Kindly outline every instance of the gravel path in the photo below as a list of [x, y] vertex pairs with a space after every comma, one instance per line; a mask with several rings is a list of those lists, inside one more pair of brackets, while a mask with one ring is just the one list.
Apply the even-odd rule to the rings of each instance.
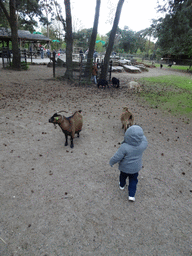
[[[7, 70], [0, 70], [1, 79], [0, 84], [1, 113], [0, 118], [1, 160], [0, 199], [1, 206], [0, 221], [0, 256], [107, 256], [123, 255], [138, 256], [192, 256], [192, 207], [191, 203], [192, 191], [192, 123], [184, 117], [177, 118], [159, 110], [150, 108], [143, 104], [139, 103], [134, 94], [130, 96], [126, 88], [106, 90], [99, 90], [95, 87], [80, 87], [52, 78], [52, 69], [42, 66], [31, 66], [29, 71], [18, 72]], [[111, 168], [108, 163], [110, 158], [116, 151], [123, 139], [124, 134], [119, 120], [123, 106], [128, 106], [135, 116], [136, 123], [142, 127], [149, 143], [148, 147], [143, 157], [143, 167], [140, 172], [136, 200], [133, 204], [127, 201], [127, 185], [124, 192], [118, 189], [118, 180], [119, 172], [117, 166]], [[74, 149], [64, 146], [64, 136], [59, 128], [55, 129], [47, 120], [58, 110], [66, 110], [69, 116], [78, 109], [82, 110], [84, 124], [80, 137], [74, 139]], [[115, 76], [121, 77], [124, 82], [143, 76], [174, 74], [179, 72], [151, 68], [149, 72], [138, 74], [119, 73]]]

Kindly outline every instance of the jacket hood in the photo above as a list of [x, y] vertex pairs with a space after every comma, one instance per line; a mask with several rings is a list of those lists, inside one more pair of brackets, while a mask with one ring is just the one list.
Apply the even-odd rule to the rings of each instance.
[[132, 125], [134, 126], [129, 127], [125, 133], [124, 138], [124, 142], [130, 144], [128, 145], [136, 146], [140, 145], [142, 141], [144, 138], [144, 134], [143, 130], [140, 126], [136, 125]]

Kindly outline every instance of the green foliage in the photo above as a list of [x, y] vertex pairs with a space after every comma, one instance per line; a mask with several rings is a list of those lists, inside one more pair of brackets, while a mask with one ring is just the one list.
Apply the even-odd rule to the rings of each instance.
[[138, 48], [136, 53], [137, 55], [141, 55], [141, 51], [140, 48]]
[[140, 80], [144, 84], [144, 89], [140, 95], [146, 99], [148, 103], [150, 103], [154, 107], [158, 107], [171, 113], [178, 116], [183, 115], [192, 118], [192, 79], [187, 77], [173, 76], [162, 76], [158, 77], [144, 78]]
[[[45, 0], [16, 0], [16, 8], [18, 15], [18, 29], [24, 30], [28, 30], [32, 33], [35, 29], [34, 27], [38, 25], [36, 17], [37, 19], [38, 17], [40, 22], [44, 25], [51, 24], [48, 20], [44, 15], [45, 12], [51, 16], [51, 20], [56, 18], [57, 17], [61, 19], [63, 19], [61, 15], [61, 10], [60, 6], [57, 2], [56, 0], [52, 1], [52, 0], [43, 1]], [[0, 6], [0, 26], [6, 27], [9, 26], [6, 20], [6, 18]], [[9, 14], [9, 4], [10, 0], [6, 0], [2, 2], [4, 3], [3, 4], [6, 8]], [[58, 11], [55, 11], [55, 7], [56, 9]]]
[[[148, 34], [148, 30], [137, 32], [130, 30], [126, 25], [123, 30], [119, 28], [117, 30], [116, 36], [113, 49], [117, 52], [122, 53], [128, 53], [133, 54], [137, 52], [137, 51], [141, 53], [145, 53], [145, 55], [149, 55], [154, 53], [155, 49], [155, 45], [152, 41], [147, 39], [146, 36], [150, 35]], [[110, 31], [107, 35], [109, 39]]]
[[74, 44], [78, 47], [80, 47], [85, 50], [89, 48], [89, 44], [92, 32], [92, 28], [88, 29], [84, 29], [77, 32], [74, 32], [73, 34]]
[[145, 49], [146, 51], [149, 55], [153, 53], [155, 49], [155, 44], [149, 40], [146, 40], [145, 45]]
[[155, 84], [156, 83], [160, 85], [167, 86], [172, 86], [184, 89], [186, 89], [192, 92], [192, 79], [187, 77], [181, 76], [158, 76], [160, 77], [155, 77], [145, 78], [143, 79], [147, 81], [151, 84]]
[[29, 68], [28, 64], [25, 62], [21, 62], [21, 68], [24, 70], [28, 70]]
[[[9, 27], [9, 24], [7, 19], [4, 13], [2, 8], [0, 6], [0, 27], [5, 27], [5, 28]], [[5, 7], [8, 11], [9, 7], [7, 0], [4, 4]]]
[[191, 58], [192, 54], [192, 47], [191, 43], [192, 39], [192, 6], [190, 0], [184, 1], [179, 0], [175, 1], [169, 1], [166, 7], [160, 6], [159, 10], [161, 11], [165, 9], [168, 12], [165, 17], [153, 22], [153, 26], [155, 26], [155, 30], [154, 34], [158, 39], [157, 44], [159, 48], [162, 55], [168, 54], [177, 56], [181, 55], [185, 55]]
[[[43, 17], [42, 8], [42, 7], [39, 0], [16, 0], [15, 2], [18, 15], [18, 29], [28, 30], [31, 32], [35, 31], [34, 30], [34, 26], [37, 26], [37, 22], [35, 19], [35, 17], [39, 17], [41, 21], [41, 17]], [[10, 24], [9, 24], [5, 15], [2, 8], [0, 6], [0, 26], [5, 27], [10, 27]], [[1, 4], [3, 4], [9, 14], [10, 14], [9, 5], [10, 0], [6, 0]]]
[[192, 70], [190, 67], [189, 69], [189, 65], [187, 66], [174, 65], [170, 68], [174, 70], [178, 70], [183, 71], [181, 70], [185, 71]]
[[[28, 70], [29, 69], [29, 65], [24, 61], [22, 61], [21, 64], [21, 69], [24, 70]], [[11, 62], [10, 61], [9, 67], [6, 68], [12, 68], [13, 67], [13, 63]]]
[[62, 41], [60, 49], [61, 48], [62, 49], [66, 49], [66, 44], [67, 43], [63, 42]]
[[124, 29], [125, 30], [120, 30], [120, 34], [121, 36], [119, 40], [119, 48], [124, 49], [124, 50], [127, 54], [128, 52], [131, 53], [132, 53], [136, 51], [136, 39], [135, 34], [132, 30]]
[[[52, 26], [49, 26], [49, 38], [53, 40], [59, 40], [60, 42], [61, 43], [56, 42], [52, 42], [51, 44], [51, 48], [53, 51], [53, 49], [57, 50], [61, 48], [61, 49], [65, 49], [66, 48], [66, 44], [61, 37], [62, 37], [61, 32], [56, 28]], [[46, 28], [42, 28], [41, 31], [42, 34], [46, 36], [47, 36], [47, 30]]]
[[[105, 45], [104, 45], [100, 42], [95, 44], [95, 48], [97, 52], [103, 52], [105, 49]], [[97, 42], [97, 40], [101, 40], [105, 42], [107, 41], [105, 40], [107, 40], [105, 36], [100, 36], [98, 33], [96, 40]]]
[[119, 47], [118, 52], [119, 53], [125, 53], [124, 49], [120, 49]]
[[[118, 52], [120, 52], [119, 51], [127, 53], [132, 53], [136, 51], [136, 33], [131, 30], [130, 31], [128, 27], [125, 27], [123, 30], [118, 27], [117, 30], [116, 34], [113, 49]], [[110, 31], [107, 35], [109, 37], [110, 35]]]
[[[185, 66], [177, 65], [173, 65], [171, 68], [171, 70], [176, 70], [185, 72], [192, 71], [192, 67], [189, 67], [189, 65]], [[170, 69], [170, 67], [169, 67], [165, 64], [163, 67], [163, 69], [167, 68], [165, 69]], [[156, 63], [155, 65], [157, 68], [161, 67], [159, 66], [161, 65]]]
[[17, 0], [16, 3], [16, 8], [19, 15], [18, 18], [18, 29], [24, 30], [28, 30], [31, 32], [35, 31], [34, 30], [34, 27], [38, 25], [37, 20], [36, 22], [35, 17], [39, 17], [41, 20], [41, 17], [43, 17], [42, 9], [40, 5], [39, 0], [34, 0], [30, 1], [26, 0], [19, 1], [21, 0]]
[[[53, 40], [59, 40], [59, 35], [57, 29], [56, 30], [53, 26], [49, 26], [49, 38]], [[42, 28], [41, 31], [41, 33], [45, 36], [47, 36], [47, 28]]]
[[29, 20], [21, 19], [19, 16], [18, 21], [18, 29], [23, 30], [27, 30], [31, 32], [31, 33], [34, 32], [34, 27], [37, 26], [38, 26], [37, 21], [33, 20], [27, 21]]

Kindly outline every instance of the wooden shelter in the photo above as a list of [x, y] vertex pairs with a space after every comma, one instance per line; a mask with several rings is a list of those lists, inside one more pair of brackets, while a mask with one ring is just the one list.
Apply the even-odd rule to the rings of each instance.
[[[31, 49], [29, 50], [33, 51], [34, 50], [34, 46], [36, 46], [39, 44], [46, 44], [49, 46], [51, 39], [41, 34], [31, 34], [30, 31], [24, 30], [18, 30], [18, 38], [21, 51], [24, 47], [27, 42], [28, 46], [28, 50], [30, 46], [28, 45], [31, 45]], [[8, 28], [6, 28], [0, 27], [0, 42], [2, 42], [2, 46], [5, 47], [9, 48], [9, 43], [12, 39], [11, 38], [11, 30]]]

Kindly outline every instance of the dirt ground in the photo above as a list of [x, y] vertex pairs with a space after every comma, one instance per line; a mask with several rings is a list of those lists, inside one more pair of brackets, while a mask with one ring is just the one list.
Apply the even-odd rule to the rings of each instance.
[[[128, 92], [127, 87], [128, 81], [145, 76], [176, 74], [170, 70], [151, 69], [147, 72], [139, 74], [120, 73], [114, 76], [121, 78], [121, 89], [114, 89], [98, 90], [95, 85], [88, 87], [80, 87], [52, 78], [52, 69], [42, 66], [31, 66], [29, 71], [18, 72], [0, 69], [0, 98], [1, 113], [0, 118], [1, 146], [0, 213], [0, 256], [111, 256], [116, 255], [141, 256], [192, 256], [192, 248], [192, 128], [191, 121], [184, 117], [178, 118], [157, 109], [153, 109], [138, 100], [137, 96]], [[119, 170], [116, 164], [112, 169], [109, 165], [109, 160], [117, 150], [125, 135], [121, 128], [120, 115], [124, 106], [128, 106], [135, 115], [135, 122], [142, 127], [149, 143], [148, 147], [143, 156], [143, 167], [139, 175], [139, 181], [136, 196], [136, 201], [132, 203], [128, 201], [127, 185], [125, 191], [120, 191], [118, 185]], [[79, 138], [74, 138], [74, 149], [64, 145], [65, 139], [61, 130], [48, 123], [48, 119], [57, 111], [64, 110], [68, 112], [67, 116], [80, 109], [83, 111], [84, 125]], [[177, 72], [177, 74], [191, 76], [191, 75]]]

